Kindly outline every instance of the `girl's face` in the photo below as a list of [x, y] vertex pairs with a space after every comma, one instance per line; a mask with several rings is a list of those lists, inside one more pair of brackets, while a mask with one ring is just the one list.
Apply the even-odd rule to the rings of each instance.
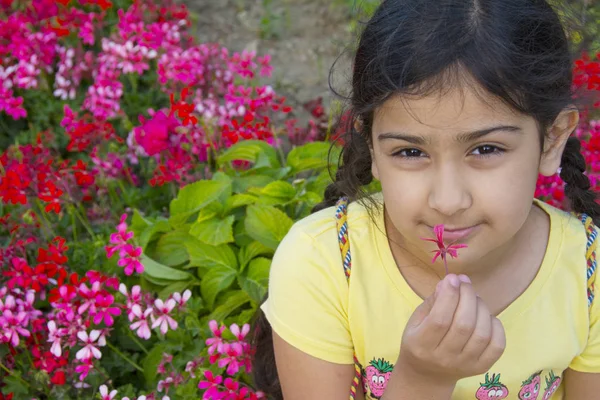
[[542, 153], [538, 126], [533, 118], [517, 113], [497, 99], [465, 89], [449, 91], [442, 96], [435, 95], [419, 99], [392, 97], [375, 113], [372, 132], [373, 175], [381, 181], [387, 216], [389, 220], [388, 233], [402, 242], [403, 247], [422, 260], [428, 259], [433, 249], [430, 243], [419, 239], [434, 237], [432, 228], [439, 223], [446, 226], [445, 241], [468, 244], [468, 248], [459, 250], [461, 264], [479, 264], [481, 259], [495, 249], [507, 244], [523, 226], [531, 210], [538, 173], [553, 174], [560, 164], [563, 143], [556, 141], [558, 149], [554, 150], [550, 147]]

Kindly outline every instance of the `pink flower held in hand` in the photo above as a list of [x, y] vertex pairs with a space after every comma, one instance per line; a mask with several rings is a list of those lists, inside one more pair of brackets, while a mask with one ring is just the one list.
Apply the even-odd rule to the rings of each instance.
[[443, 239], [444, 229], [444, 224], [434, 226], [435, 239], [427, 238], [422, 238], [422, 240], [433, 242], [437, 244], [438, 250], [431, 251], [435, 253], [432, 263], [436, 261], [438, 257], [441, 257], [444, 263], [446, 275], [448, 275], [447, 255], [450, 255], [453, 259], [458, 257], [457, 249], [465, 248], [468, 246], [464, 244], [456, 244], [452, 243], [447, 246], [444, 243]]

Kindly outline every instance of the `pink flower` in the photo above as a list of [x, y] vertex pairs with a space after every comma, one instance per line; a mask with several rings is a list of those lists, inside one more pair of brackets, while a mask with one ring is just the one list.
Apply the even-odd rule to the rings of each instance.
[[223, 347], [223, 354], [227, 356], [219, 359], [218, 364], [219, 368], [227, 367], [226, 373], [232, 376], [239, 372], [240, 366], [240, 362], [239, 358], [243, 355], [243, 351], [242, 346], [238, 343], [225, 343]]
[[176, 127], [179, 126], [178, 121], [174, 117], [168, 116], [163, 111], [157, 111], [150, 120], [145, 120], [145, 118], [140, 116], [141, 127], [135, 128], [134, 132], [136, 142], [143, 148], [147, 155], [152, 156], [161, 152], [169, 147], [169, 137]]
[[167, 300], [165, 304], [161, 299], [156, 299], [154, 304], [160, 316], [156, 320], [153, 313], [152, 316], [153, 321], [152, 328], [153, 329], [160, 326], [160, 330], [163, 335], [167, 332], [169, 327], [173, 330], [177, 329], [178, 324], [173, 318], [168, 315], [173, 309], [177, 305], [174, 299]]
[[48, 342], [51, 342], [52, 344], [50, 351], [53, 354], [57, 357], [61, 357], [62, 353], [61, 341], [61, 337], [66, 334], [66, 329], [63, 328], [57, 329], [55, 321], [51, 320], [47, 324], [49, 332], [48, 338]]
[[101, 385], [99, 388], [99, 390], [102, 400], [111, 400], [116, 396], [117, 392], [117, 390], [112, 390], [109, 395], [108, 390], [108, 389], [106, 385]]
[[120, 315], [122, 311], [116, 307], [111, 307], [114, 301], [114, 297], [110, 294], [98, 294], [95, 299], [96, 311], [93, 316], [94, 318], [93, 320], [94, 324], [100, 324], [104, 319], [104, 323], [108, 326], [112, 326], [114, 322], [113, 316]]
[[17, 347], [20, 342], [19, 334], [24, 337], [29, 337], [30, 333], [25, 328], [27, 324], [27, 315], [25, 312], [21, 311], [15, 314], [9, 309], [5, 309], [0, 317], [0, 337], [4, 342], [11, 343], [13, 347]]
[[140, 255], [141, 257], [143, 251], [142, 247], [136, 247], [127, 243], [122, 250], [125, 254], [121, 254], [121, 257], [117, 264], [120, 266], [124, 267], [124, 271], [125, 275], [130, 276], [134, 271], [139, 274], [144, 273], [144, 267], [140, 260]]
[[79, 376], [80, 381], [82, 381], [86, 378], [89, 373], [93, 368], [93, 360], [94, 359], [90, 358], [88, 359], [84, 359], [82, 363], [76, 366], [75, 371], [76, 372], [80, 374], [80, 378]]
[[206, 339], [206, 345], [209, 346], [208, 351], [208, 355], [213, 355], [216, 350], [218, 354], [223, 352], [223, 342], [222, 335], [226, 328], [224, 325], [219, 328], [217, 323], [214, 319], [209, 322], [209, 327], [213, 335], [213, 338]]
[[131, 310], [131, 315], [140, 319], [130, 325], [130, 330], [137, 330], [137, 335], [141, 338], [148, 340], [150, 338], [151, 334], [150, 328], [148, 324], [148, 318], [152, 313], [153, 309], [149, 307], [142, 313], [140, 305], [134, 304]]
[[203, 373], [206, 381], [202, 380], [199, 382], [198, 387], [200, 389], [206, 389], [203, 395], [202, 399], [219, 399], [219, 386], [223, 382], [223, 378], [220, 376], [215, 377], [211, 371], [208, 370]]
[[172, 297], [176, 302], [179, 307], [180, 307], [184, 306], [191, 296], [191, 292], [189, 289], [184, 291], [183, 295], [182, 295], [178, 292], [173, 293]]
[[437, 244], [439, 250], [434, 250], [435, 255], [432, 261], [434, 263], [440, 256], [444, 262], [446, 272], [446, 276], [449, 272], [448, 270], [447, 259], [447, 255], [450, 255], [453, 259], [458, 257], [457, 249], [465, 248], [468, 246], [464, 244], [451, 244], [447, 246], [444, 243], [443, 239], [444, 229], [444, 224], [434, 226], [435, 239], [427, 238], [422, 238], [422, 240], [433, 242]]
[[230, 330], [235, 337], [240, 341], [243, 341], [247, 334], [249, 333], [250, 329], [250, 325], [248, 324], [244, 324], [242, 329], [240, 332], [240, 328], [237, 324], [233, 324], [230, 326]]
[[[91, 330], [89, 337], [86, 331], [81, 331], [77, 333], [77, 337], [86, 345], [76, 353], [76, 358], [79, 360], [85, 360], [93, 358], [100, 359], [102, 354], [98, 348], [94, 345], [96, 341], [100, 338], [101, 331], [97, 330]], [[100, 341], [98, 341], [98, 345], [102, 345]]]

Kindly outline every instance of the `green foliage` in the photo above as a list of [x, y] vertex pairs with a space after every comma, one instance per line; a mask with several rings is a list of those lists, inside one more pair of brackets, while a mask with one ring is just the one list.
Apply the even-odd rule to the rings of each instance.
[[[321, 199], [325, 188], [331, 182], [327, 168], [331, 144], [318, 142], [293, 148], [283, 160], [273, 147], [261, 141], [246, 141], [237, 144], [216, 157], [219, 170], [211, 179], [197, 181], [182, 188], [171, 202], [167, 218], [145, 218], [139, 210], [134, 212], [131, 228], [144, 248], [144, 277], [152, 284], [162, 288], [165, 294], [184, 287], [199, 288], [193, 298], [201, 297], [204, 307], [197, 317], [221, 320], [234, 317], [238, 324], [247, 322], [266, 294], [271, 259], [277, 246], [295, 221], [306, 216]], [[332, 156], [336, 158], [340, 151], [335, 148]]]

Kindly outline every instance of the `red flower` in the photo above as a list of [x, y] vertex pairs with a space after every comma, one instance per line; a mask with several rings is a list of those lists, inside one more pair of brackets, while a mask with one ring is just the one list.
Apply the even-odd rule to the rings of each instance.
[[[62, 197], [63, 191], [57, 188], [55, 184], [51, 181], [47, 180], [47, 181], [40, 183], [40, 191], [37, 196], [42, 200], [48, 203], [45, 208], [46, 212], [54, 211], [56, 213], [60, 213], [61, 207], [59, 201], [60, 195]], [[39, 173], [39, 179], [42, 180], [44, 179], [44, 175]]]
[[86, 170], [87, 166], [82, 160], [78, 160], [75, 166], [73, 166], [74, 174], [78, 185], [83, 186], [91, 186], [94, 182], [94, 177]]
[[58, 385], [62, 385], [66, 384], [66, 378], [65, 373], [63, 370], [59, 370], [52, 376], [51, 381], [53, 384]]
[[443, 239], [444, 229], [444, 224], [434, 226], [435, 239], [426, 238], [422, 238], [422, 240], [433, 242], [437, 244], [439, 250], [434, 250], [435, 255], [432, 262], [436, 261], [438, 257], [441, 257], [444, 262], [446, 272], [446, 276], [448, 274], [447, 255], [449, 255], [453, 258], [457, 258], [458, 256], [457, 250], [461, 248], [465, 248], [468, 246], [464, 244], [451, 244], [447, 246], [444, 243]]
[[5, 204], [11, 203], [14, 204], [20, 204], [25, 205], [27, 202], [25, 191], [30, 185], [30, 181], [24, 173], [25, 165], [20, 164], [16, 167], [6, 172], [5, 176], [0, 176], [0, 196]]

